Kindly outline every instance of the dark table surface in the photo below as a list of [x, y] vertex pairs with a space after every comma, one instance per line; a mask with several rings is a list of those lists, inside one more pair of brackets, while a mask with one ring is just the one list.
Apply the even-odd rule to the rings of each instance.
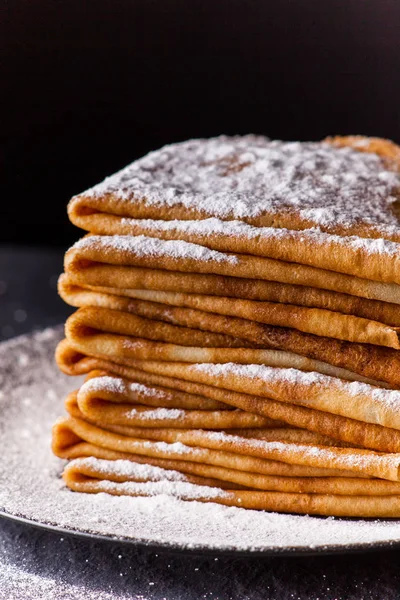
[[[389, 600], [400, 599], [400, 550], [383, 551], [360, 554], [237, 559], [218, 556], [175, 555], [122, 546], [117, 543], [93, 541], [44, 531], [0, 518], [0, 600], [107, 600], [126, 599], [149, 600], [340, 600]], [[57, 276], [62, 267], [62, 250], [0, 247], [0, 340], [64, 321], [70, 311], [56, 295]]]

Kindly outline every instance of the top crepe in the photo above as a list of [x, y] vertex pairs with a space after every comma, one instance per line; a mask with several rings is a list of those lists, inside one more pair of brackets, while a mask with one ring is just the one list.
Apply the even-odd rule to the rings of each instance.
[[323, 142], [293, 142], [271, 141], [265, 137], [250, 136], [194, 140], [168, 146], [149, 154], [72, 200], [69, 209], [71, 221], [79, 225], [80, 217], [98, 212], [136, 218], [171, 219], [200, 219], [215, 217], [224, 220], [242, 220], [254, 225], [294, 229], [317, 228], [324, 232], [373, 238], [380, 237], [395, 241], [400, 241], [400, 225], [395, 211], [396, 203], [400, 198], [400, 149], [390, 141], [359, 137], [337, 138]]

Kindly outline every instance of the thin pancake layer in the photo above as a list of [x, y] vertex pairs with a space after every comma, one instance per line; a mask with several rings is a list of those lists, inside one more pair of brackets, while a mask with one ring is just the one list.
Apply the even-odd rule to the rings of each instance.
[[163, 407], [151, 408], [137, 404], [129, 403], [130, 396], [110, 390], [110, 380], [112, 379], [112, 385], [118, 385], [119, 381], [113, 378], [96, 378], [84, 384], [80, 390], [69, 395], [66, 407], [76, 404], [84, 418], [101, 425], [106, 429], [114, 425], [148, 428], [209, 429], [262, 428], [280, 426], [279, 422], [275, 424], [270, 419], [240, 410], [230, 410], [216, 411], [168, 408]]
[[140, 368], [149, 372], [170, 377], [184, 379], [189, 381], [280, 401], [307, 406], [362, 421], [400, 430], [400, 391], [380, 388], [364, 383], [347, 381], [334, 377], [314, 372], [306, 372], [291, 368], [281, 368], [252, 364], [194, 364], [139, 361]]
[[346, 314], [353, 315], [394, 326], [400, 326], [400, 314], [397, 304], [362, 298], [327, 290], [283, 283], [206, 274], [187, 273], [130, 267], [128, 272], [124, 271], [121, 278], [117, 277], [115, 272], [95, 266], [91, 266], [72, 274], [62, 274], [59, 280], [59, 293], [68, 302], [85, 290], [156, 301], [154, 295], [145, 295], [157, 292], [163, 294], [169, 292], [186, 295], [191, 294], [237, 298], [319, 308]]
[[372, 280], [400, 284], [399, 268], [400, 252], [398, 243], [350, 236], [342, 237], [323, 233], [314, 229], [298, 231], [268, 227], [255, 227], [241, 221], [223, 221], [219, 219], [211, 219], [192, 221], [176, 221], [133, 219], [102, 213], [96, 213], [83, 218], [80, 223], [92, 233], [99, 235], [129, 235], [136, 236], [143, 235], [168, 240], [181, 240], [202, 245], [214, 250], [259, 256], [326, 269]]
[[[374, 479], [326, 477], [286, 477], [249, 474], [241, 471], [208, 465], [202, 465], [186, 462], [182, 465], [175, 461], [176, 467], [162, 467], [150, 465], [144, 465], [129, 460], [105, 461], [94, 458], [82, 458], [67, 467], [64, 472], [65, 481], [81, 482], [93, 479], [121, 482], [130, 481], [138, 482], [153, 481], [186, 481], [200, 485], [219, 485], [222, 489], [224, 482], [228, 490], [230, 483], [244, 482], [238, 485], [244, 489], [249, 488], [290, 493], [307, 493], [369, 496], [376, 495], [388, 496], [395, 495], [400, 495], [400, 483]], [[196, 481], [196, 477], [205, 479]], [[210, 483], [205, 483], [206, 477]]]
[[100, 308], [84, 307], [76, 312], [67, 319], [65, 328], [66, 336], [72, 340], [81, 337], [94, 338], [97, 331], [114, 333], [163, 342], [172, 342], [184, 346], [197, 345], [204, 349], [216, 347], [233, 348], [250, 348], [259, 347], [258, 344], [249, 342], [243, 339], [238, 339], [228, 335], [180, 326], [171, 325], [164, 322], [118, 311]]
[[[84, 357], [74, 352], [66, 343], [61, 343], [58, 350], [59, 355], [63, 354], [62, 362], [64, 371], [71, 375], [87, 373], [91, 369], [105, 369], [101, 371], [91, 371], [95, 375], [103, 375], [107, 372], [142, 383], [161, 386], [204, 397], [205, 400], [226, 403], [234, 407], [272, 419], [276, 422], [282, 421], [294, 427], [305, 429], [347, 442], [353, 445], [385, 452], [395, 453], [400, 451], [400, 434], [399, 430], [365, 422], [316, 409], [241, 392], [236, 392], [228, 389], [144, 371], [139, 369], [124, 366], [104, 360]], [[141, 367], [146, 367], [146, 363], [141, 363]]]
[[203, 274], [212, 274], [250, 279], [258, 279], [331, 290], [357, 296], [400, 304], [400, 285], [393, 283], [383, 283], [318, 268], [266, 258], [242, 254], [225, 253], [209, 249], [203, 246], [182, 241], [168, 241], [142, 236], [104, 236], [90, 235], [81, 239], [66, 253], [64, 264], [66, 273], [75, 274], [94, 265], [100, 270], [104, 285], [107, 281], [107, 270], [125, 279], [124, 288], [134, 287], [129, 283], [129, 267], [142, 267]]
[[[186, 318], [178, 325], [172, 325], [104, 308], [87, 307], [80, 309], [66, 321], [66, 336], [75, 349], [89, 355], [102, 356], [119, 363], [129, 365], [131, 360], [180, 360], [190, 362], [222, 362], [263, 363], [277, 366], [276, 359], [281, 353], [263, 349], [278, 349], [284, 353], [285, 365], [331, 374], [348, 379], [367, 380], [375, 382], [385, 382], [392, 387], [400, 387], [400, 354], [397, 350], [366, 344], [357, 344], [308, 334], [294, 330], [266, 325], [247, 320], [205, 313], [196, 316], [190, 315], [190, 329]], [[217, 349], [218, 338], [197, 329], [198, 327], [222, 333], [231, 343]], [[288, 363], [287, 353], [297, 363]], [[197, 341], [201, 341], [199, 346], [189, 346]], [[148, 338], [162, 341], [143, 341]], [[201, 343], [202, 339], [207, 339], [207, 345]], [[302, 356], [317, 363], [313, 363], [303, 359]], [[169, 312], [164, 312], [166, 319]], [[345, 373], [337, 369], [345, 369]]]
[[55, 455], [61, 458], [68, 459], [89, 456], [114, 460], [118, 458], [124, 458], [137, 462], [139, 456], [145, 462], [161, 459], [180, 463], [193, 462], [204, 465], [212, 465], [242, 471], [267, 475], [274, 475], [300, 477], [359, 477], [364, 479], [368, 477], [352, 471], [329, 468], [323, 468], [293, 464], [229, 452], [185, 445], [180, 443], [169, 444], [155, 441], [139, 439], [128, 441], [127, 449], [117, 448], [119, 436], [124, 441], [120, 436], [113, 434], [108, 434], [101, 429], [81, 419], [70, 417], [66, 419], [59, 419], [53, 427], [52, 444], [52, 449]]
[[[372, 477], [394, 481], [399, 481], [400, 454], [384, 454], [357, 448], [341, 448], [318, 445], [314, 446], [310, 445], [276, 441], [253, 440], [220, 432], [213, 432], [198, 430], [171, 430], [168, 443], [135, 438], [107, 431], [82, 420], [70, 418], [64, 426], [78, 437], [90, 443], [119, 451], [145, 455], [194, 460], [194, 450], [201, 449], [214, 452], [232, 453], [239, 458], [238, 467], [241, 471], [240, 456], [278, 461], [292, 465], [344, 470]], [[60, 438], [56, 428], [53, 440], [53, 451], [59, 456]], [[207, 462], [204, 451], [200, 462]]]
[[[61, 287], [60, 292], [63, 299], [68, 303], [78, 307], [103, 307], [135, 314], [149, 318], [180, 324], [199, 323], [198, 328], [204, 329], [204, 320], [212, 319], [214, 314], [236, 317], [275, 326], [291, 328], [316, 335], [361, 343], [367, 343], [400, 349], [399, 334], [400, 329], [391, 327], [378, 322], [330, 311], [277, 303], [263, 302], [190, 294], [175, 294], [166, 292], [152, 293], [145, 293], [150, 299], [140, 299], [141, 293], [136, 301], [125, 297], [80, 289]], [[152, 296], [156, 298], [155, 302], [151, 300]], [[210, 313], [210, 317], [201, 313]]]

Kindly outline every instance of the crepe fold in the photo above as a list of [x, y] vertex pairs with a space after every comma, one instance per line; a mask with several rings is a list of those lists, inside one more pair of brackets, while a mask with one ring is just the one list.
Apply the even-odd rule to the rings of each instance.
[[[66, 397], [65, 408], [71, 417], [85, 421], [107, 431], [123, 436], [135, 438], [174, 443], [177, 431], [181, 433], [189, 434], [199, 429], [209, 431], [226, 432], [241, 438], [259, 440], [312, 445], [317, 445], [352, 448], [354, 445], [314, 432], [287, 426], [283, 423], [260, 418], [253, 414], [242, 411], [225, 411], [224, 418], [218, 421], [218, 416], [206, 414], [202, 415], [193, 414], [193, 420], [203, 423], [195, 429], [188, 427], [191, 422], [190, 414], [196, 411], [186, 411], [185, 421], [178, 423], [172, 423], [167, 417], [161, 418], [162, 412], [148, 411], [148, 419], [132, 421], [128, 424], [118, 424], [118, 422], [126, 423], [127, 421], [118, 409], [114, 413], [114, 419], [108, 420], [106, 414], [102, 414], [97, 411], [94, 402], [91, 407], [84, 406], [79, 398], [79, 392], [73, 392]], [[245, 422], [247, 416], [249, 423], [257, 427], [232, 428], [229, 426]], [[229, 425], [223, 429], [219, 427], [225, 424]]]
[[[129, 402], [131, 395], [115, 392], [107, 388], [107, 384], [119, 384], [122, 380], [118, 381], [110, 377], [105, 383], [102, 377], [101, 380], [94, 379], [94, 385], [84, 385], [79, 391], [69, 395], [66, 402], [66, 409], [74, 416], [78, 416], [77, 409], [90, 421], [106, 427], [119, 426], [126, 426], [130, 428], [165, 428], [192, 429], [196, 428], [218, 430], [241, 428], [254, 428], [277, 427], [283, 426], [283, 422], [276, 422], [270, 419], [238, 409], [234, 410], [199, 410], [183, 408], [172, 408], [163, 406], [162, 397], [157, 408], [150, 408], [144, 405]], [[148, 388], [154, 403], [161, 392], [161, 388]], [[183, 393], [168, 391], [168, 396], [183, 396]], [[92, 391], [99, 386], [99, 381], [104, 389], [100, 391]], [[137, 384], [128, 384], [130, 390]]]
[[[400, 454], [378, 453], [370, 450], [280, 441], [272, 441], [242, 437], [221, 431], [215, 432], [204, 430], [184, 430], [174, 429], [160, 431], [157, 439], [133, 437], [101, 428], [81, 419], [69, 418], [62, 426], [79, 438], [91, 444], [126, 453], [146, 455], [163, 458], [170, 458], [204, 462], [212, 461], [207, 452], [233, 454], [235, 458], [239, 457], [237, 464], [241, 465], [240, 456], [276, 461], [288, 464], [327, 469], [334, 469], [392, 481], [399, 481]], [[62, 448], [62, 438], [57, 425], [53, 437], [53, 451], [61, 457], [65, 452]], [[155, 431], [149, 428], [150, 433], [155, 436]]]
[[[400, 431], [361, 422], [341, 416], [322, 413], [318, 410], [301, 407], [226, 390], [164, 377], [159, 378], [167, 387], [139, 384], [120, 377], [104, 375], [99, 371], [94, 371], [89, 374], [90, 379], [76, 392], [69, 395], [66, 400], [66, 410], [74, 417], [83, 418], [107, 428], [116, 425], [150, 427], [193, 427], [192, 422], [187, 418], [191, 412], [200, 428], [212, 429], [217, 428], [238, 427], [237, 431], [241, 436], [265, 439], [285, 440], [338, 445], [349, 443], [353, 446], [359, 445], [383, 451], [396, 452], [400, 451]], [[137, 410], [131, 411], [132, 401], [155, 404], [163, 408], [185, 402], [186, 412], [182, 411], [171, 420], [171, 412], [148, 411], [147, 418], [141, 418]], [[219, 405], [228, 408], [230, 404], [241, 409], [233, 414], [225, 410], [224, 421], [220, 416], [221, 411], [212, 413], [208, 410], [193, 410], [193, 407], [207, 406], [206, 402], [213, 402], [213, 398], [224, 398], [228, 404], [215, 400]], [[246, 414], [248, 424], [245, 428], [237, 423], [244, 420]], [[176, 390], [174, 386], [184, 388], [187, 392]], [[256, 414], [264, 416], [256, 421]], [[288, 430], [288, 424], [296, 428]], [[213, 415], [217, 416], [218, 421], [214, 420]]]
[[91, 233], [98, 235], [148, 236], [165, 240], [181, 240], [203, 246], [217, 251], [266, 257], [287, 262], [301, 264], [376, 281], [400, 284], [400, 249], [398, 243], [367, 238], [362, 240], [356, 236], [344, 236], [331, 235], [312, 229], [299, 231], [269, 227], [254, 227], [242, 221], [223, 221], [215, 218], [193, 221], [135, 219], [102, 213], [96, 213], [78, 218], [79, 225]]
[[[123, 364], [132, 365], [132, 360], [167, 360], [189, 362], [228, 362], [266, 364], [272, 366], [291, 366], [306, 370], [313, 370], [343, 378], [396, 387], [400, 386], [400, 356], [397, 350], [366, 344], [356, 344], [308, 334], [292, 329], [271, 326], [248, 320], [181, 308], [173, 312], [170, 308], [157, 310], [163, 321], [155, 320], [125, 312], [99, 307], [85, 307], [80, 309], [66, 321], [66, 336], [74, 349], [90, 356], [100, 357]], [[225, 332], [221, 348], [218, 332]], [[144, 309], [141, 314], [151, 314]]]
[[[127, 297], [164, 302], [168, 303], [169, 292], [173, 292], [175, 297], [191, 295], [204, 295], [212, 298], [220, 296], [222, 297], [237, 298], [318, 308], [356, 316], [398, 327], [400, 323], [398, 305], [393, 303], [370, 300], [336, 292], [303, 286], [264, 281], [214, 275], [207, 275], [130, 267], [128, 283], [124, 276], [120, 279], [108, 271], [104, 281], [96, 266], [60, 276], [59, 282], [59, 293], [71, 305], [85, 290]], [[129, 283], [130, 287], [123, 287]]]
[[327, 336], [354, 342], [380, 345], [399, 349], [399, 329], [388, 326], [378, 322], [325, 310], [301, 307], [277, 303], [262, 302], [189, 294], [176, 294], [164, 292], [153, 293], [156, 301], [141, 299], [134, 300], [125, 297], [70, 287], [60, 284], [60, 295], [66, 302], [78, 307], [88, 306], [109, 308], [160, 320], [167, 320], [181, 324], [188, 323], [198, 324], [199, 329], [204, 329], [206, 319], [213, 319], [215, 314], [236, 317], [276, 326], [292, 328], [319, 336]]
[[293, 285], [299, 285], [334, 291], [365, 298], [400, 304], [400, 286], [395, 283], [384, 283], [304, 265], [251, 255], [215, 251], [203, 246], [179, 240], [165, 240], [143, 236], [106, 236], [90, 235], [81, 239], [66, 253], [64, 262], [65, 272], [74, 275], [85, 269], [94, 270], [95, 276], [107, 286], [116, 287], [112, 282], [120, 281], [120, 286], [128, 289], [134, 287], [130, 279], [130, 267], [151, 268], [188, 273], [205, 274], [280, 282]]
[[[300, 489], [301, 493], [279, 492], [267, 492], [252, 490], [236, 490], [232, 485], [226, 486], [214, 487], [213, 481], [191, 475], [182, 476], [179, 472], [147, 467], [145, 471], [140, 472], [139, 465], [128, 465], [123, 461], [110, 461], [91, 459], [78, 459], [71, 462], [66, 468], [63, 476], [66, 483], [72, 490], [88, 493], [96, 493], [103, 492], [119, 496], [146, 497], [166, 493], [180, 499], [204, 502], [214, 502], [228, 506], [235, 506], [245, 508], [303, 514], [328, 515], [355, 517], [397, 517], [400, 513], [400, 497], [388, 487], [384, 490], [382, 486], [372, 484], [368, 489], [351, 479], [347, 480], [345, 487], [352, 495], [337, 495], [324, 491], [332, 489], [336, 486], [339, 491], [344, 489], [335, 481], [323, 485], [319, 482], [297, 481], [293, 478], [288, 482], [281, 483], [283, 478], [267, 478], [266, 487], [274, 489], [278, 487]], [[313, 493], [314, 489], [323, 489], [323, 493]], [[121, 482], [121, 471], [126, 479]], [[364, 493], [357, 495], [357, 489]], [[309, 487], [312, 493], [305, 492]], [[371, 490], [371, 494], [365, 493]]]
[[[227, 485], [222, 482], [218, 488], [213, 486], [213, 481], [193, 475], [182, 475], [180, 472], [148, 467], [143, 471], [139, 470], [141, 466], [123, 461], [108, 461], [96, 459], [75, 459], [67, 466], [63, 475], [66, 483], [73, 490], [88, 493], [104, 492], [115, 495], [140, 496], [151, 496], [163, 493], [167, 493], [183, 500], [194, 500], [202, 502], [214, 502], [228, 506], [303, 514], [328, 515], [355, 517], [398, 517], [400, 510], [400, 498], [390, 482], [369, 482], [366, 488], [353, 479], [339, 481], [332, 478], [299, 481], [294, 478], [257, 477], [267, 489], [285, 488], [299, 490], [300, 492], [285, 492], [246, 490], [235, 489], [232, 484]], [[343, 489], [350, 491], [350, 495], [343, 495]], [[124, 473], [125, 480], [121, 482], [121, 472]], [[336, 488], [340, 494], [331, 493]], [[322, 493], [313, 491], [322, 489]]]
[[153, 373], [186, 380], [281, 401], [315, 408], [369, 423], [400, 429], [400, 391], [385, 389], [356, 381], [352, 382], [315, 372], [306, 372], [292, 368], [278, 368], [264, 365], [227, 363], [223, 364], [186, 364], [143, 361], [139, 367]]
[[[326, 402], [320, 402], [318, 398], [292, 398], [288, 401], [276, 400], [258, 394], [250, 388], [248, 393], [196, 382], [184, 378], [172, 376], [172, 363], [148, 363], [144, 361], [138, 361], [135, 368], [119, 365], [103, 359], [86, 357], [74, 351], [67, 342], [62, 342], [58, 349], [58, 360], [65, 372], [75, 375], [87, 373], [94, 369], [93, 374], [101, 375], [108, 372], [143, 384], [161, 386], [165, 388], [182, 391], [213, 401], [226, 404], [277, 421], [281, 421], [291, 426], [306, 429], [354, 445], [385, 452], [400, 452], [400, 431], [394, 428], [359, 420], [360, 412], [356, 413], [350, 404], [343, 401], [344, 415], [335, 414], [335, 403], [326, 408]], [[356, 418], [349, 417], [348, 414], [356, 415]], [[168, 375], [159, 375], [162, 371]], [[368, 413], [368, 406], [364, 409]]]
[[[333, 476], [342, 477], [369, 478], [361, 473], [348, 470], [307, 466], [258, 457], [197, 446], [193, 446], [179, 442], [169, 443], [144, 437], [144, 431], [140, 438], [132, 438], [113, 432], [107, 431], [85, 419], [72, 416], [58, 420], [53, 427], [52, 444], [53, 452], [61, 458], [68, 459], [83, 457], [92, 457], [110, 460], [125, 459], [189, 472], [187, 463], [194, 464], [209, 465], [236, 470], [242, 470], [250, 474], [274, 475], [300, 477], [328, 477]], [[124, 450], [118, 447], [118, 438], [128, 441], [129, 448]]]

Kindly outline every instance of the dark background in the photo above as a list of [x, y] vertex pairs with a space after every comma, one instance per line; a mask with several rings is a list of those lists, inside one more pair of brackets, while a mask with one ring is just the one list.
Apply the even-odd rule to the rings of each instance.
[[[58, 300], [55, 288], [64, 250], [80, 235], [67, 221], [65, 207], [69, 198], [145, 152], [163, 144], [191, 137], [228, 133], [258, 132], [284, 139], [318, 139], [330, 133], [360, 133], [390, 137], [400, 143], [400, 0], [95, 0], [0, 0], [1, 105], [0, 114], [0, 340], [63, 321], [71, 309]], [[106, 590], [114, 597], [184, 600], [201, 598], [297, 600], [395, 600], [399, 598], [399, 552], [382, 552], [357, 556], [236, 560], [158, 555], [36, 531], [21, 525], [0, 522], [0, 589], [0, 598], [33, 599], [56, 597], [62, 600], [77, 597], [71, 585], [79, 586], [80, 597], [96, 597]], [[21, 572], [22, 581], [13, 578], [9, 565]], [[46, 584], [44, 595], [37, 589]]]
[[400, 2], [396, 0], [110, 0], [82, 1], [40, 0], [2, 0], [0, 41], [2, 57], [1, 89], [3, 98], [0, 125], [2, 159], [0, 217], [2, 227], [0, 242], [66, 246], [80, 235], [67, 221], [65, 206], [69, 198], [146, 152], [168, 142], [213, 134], [257, 132], [284, 139], [318, 139], [330, 133], [359, 133], [389, 137], [400, 143]]

